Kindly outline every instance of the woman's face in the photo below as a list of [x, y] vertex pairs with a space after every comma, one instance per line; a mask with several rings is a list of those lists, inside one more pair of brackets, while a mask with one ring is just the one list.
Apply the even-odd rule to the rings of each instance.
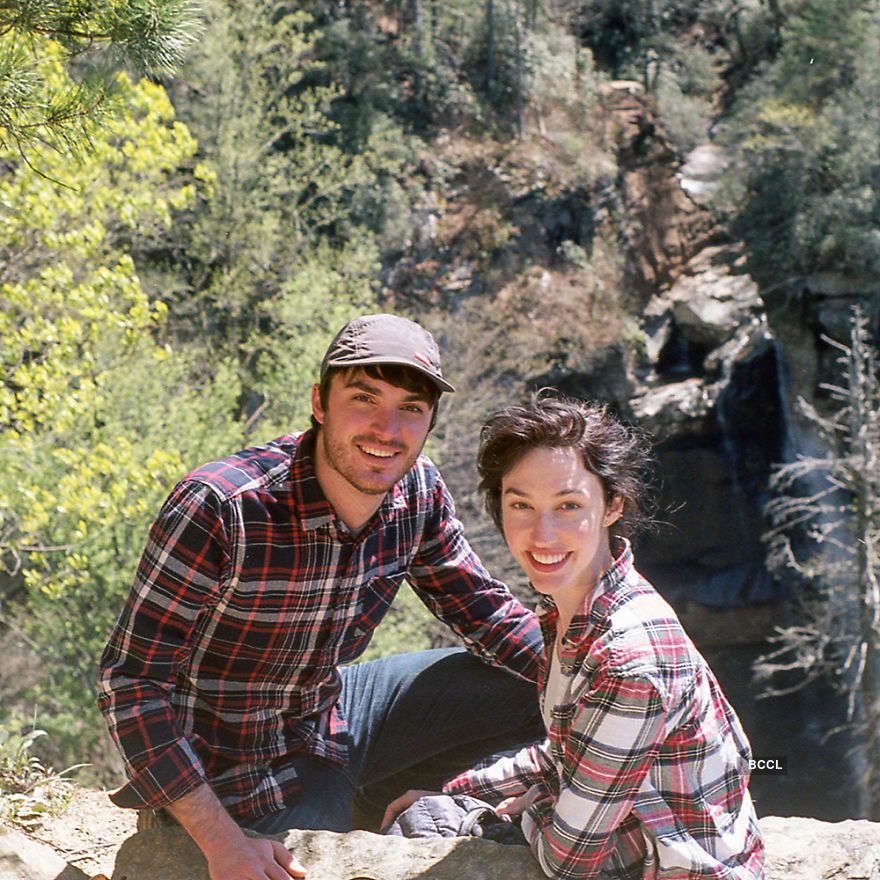
[[580, 453], [573, 447], [550, 448], [537, 447], [526, 454], [503, 478], [501, 502], [503, 532], [509, 548], [537, 591], [550, 596], [568, 607], [576, 607], [589, 594], [602, 575], [614, 562], [609, 546], [608, 527], [621, 516], [624, 501], [617, 496], [606, 506], [600, 478], [585, 468]]

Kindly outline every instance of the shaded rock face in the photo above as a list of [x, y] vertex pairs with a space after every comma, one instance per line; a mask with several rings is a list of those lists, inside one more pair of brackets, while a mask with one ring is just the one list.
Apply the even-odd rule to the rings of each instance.
[[[409, 839], [384, 836], [363, 831], [340, 834], [324, 831], [291, 831], [277, 837], [296, 855], [309, 877], [318, 880], [483, 880], [541, 880], [544, 876], [528, 848], [503, 845], [474, 838]], [[209, 880], [206, 864], [197, 847], [181, 828], [163, 831], [143, 832], [125, 841], [118, 852], [112, 880], [147, 878], [151, 880]]]
[[[449, 838], [429, 840], [410, 840], [357, 831], [347, 834], [318, 831], [292, 831], [278, 837], [296, 854], [311, 880], [495, 880], [541, 880], [544, 876], [528, 848], [502, 845], [474, 838]], [[864, 821], [848, 821], [834, 824], [801, 818], [768, 817], [759, 821], [766, 844], [766, 880], [880, 880], [880, 825]], [[112, 880], [208, 880], [207, 864], [196, 846], [181, 828], [137, 833], [123, 842], [117, 853]], [[63, 862], [52, 850], [15, 832], [0, 833], [0, 880], [75, 880], [86, 875]]]

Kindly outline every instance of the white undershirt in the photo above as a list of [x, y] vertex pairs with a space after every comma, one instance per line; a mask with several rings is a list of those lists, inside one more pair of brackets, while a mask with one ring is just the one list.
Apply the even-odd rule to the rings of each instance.
[[567, 677], [563, 675], [557, 650], [554, 645], [551, 655], [551, 659], [542, 707], [542, 713], [546, 727], [550, 730], [553, 707], [562, 702], [568, 682]]

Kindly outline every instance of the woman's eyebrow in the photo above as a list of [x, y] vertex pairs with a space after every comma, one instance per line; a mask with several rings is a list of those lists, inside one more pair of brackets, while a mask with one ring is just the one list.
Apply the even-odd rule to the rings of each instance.
[[[554, 494], [558, 496], [575, 494], [580, 495], [585, 495], [584, 490], [579, 487], [572, 487], [563, 489]], [[512, 494], [524, 497], [528, 496], [528, 493], [511, 486], [503, 490], [503, 495]]]

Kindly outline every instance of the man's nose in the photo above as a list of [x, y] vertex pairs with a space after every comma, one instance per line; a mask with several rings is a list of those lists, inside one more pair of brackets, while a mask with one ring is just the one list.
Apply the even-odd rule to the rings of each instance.
[[399, 432], [400, 420], [396, 409], [392, 408], [377, 407], [373, 414], [372, 427], [380, 439], [388, 439], [397, 437]]

